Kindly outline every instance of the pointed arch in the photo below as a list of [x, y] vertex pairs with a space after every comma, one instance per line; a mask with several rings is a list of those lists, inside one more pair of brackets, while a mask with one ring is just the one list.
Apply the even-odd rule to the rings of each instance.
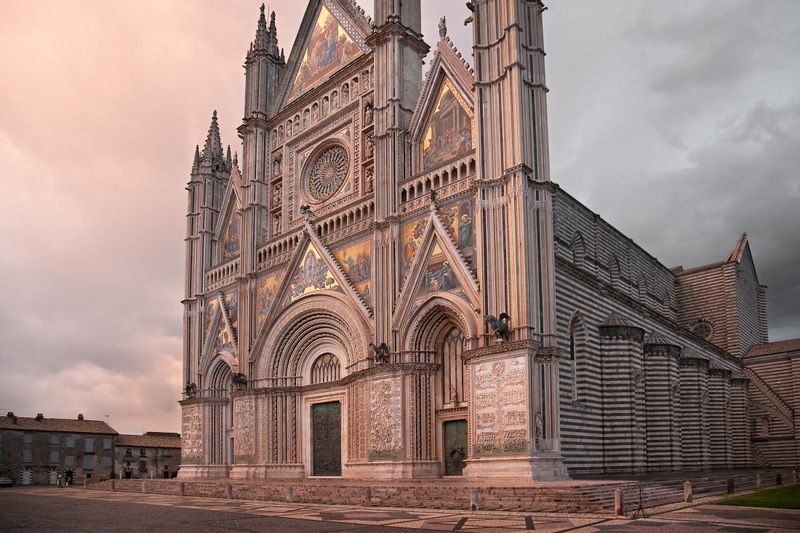
[[622, 284], [620, 263], [618, 258], [616, 255], [612, 255], [609, 261], [609, 279], [610, 283], [615, 289], [622, 290]]
[[403, 350], [411, 352], [420, 352], [431, 351], [440, 332], [448, 322], [458, 326], [469, 344], [479, 333], [476, 314], [463, 299], [448, 293], [438, 293], [430, 297], [419, 306], [414, 313], [402, 320], [397, 328], [401, 339], [404, 339]]
[[283, 380], [287, 383], [295, 384], [307, 381], [313, 361], [324, 352], [333, 353], [339, 359], [343, 377], [353, 365], [368, 358], [368, 348], [372, 335], [369, 324], [344, 294], [331, 292], [319, 292], [305, 297], [293, 303], [279, 313], [253, 347], [251, 361], [253, 374], [256, 380]]
[[572, 400], [582, 402], [586, 400], [586, 383], [588, 375], [587, 363], [588, 357], [588, 332], [585, 319], [580, 311], [576, 311], [571, 318], [569, 326], [569, 356], [571, 368], [571, 390]]
[[581, 232], [577, 231], [573, 236], [572, 240], [572, 244], [573, 262], [577, 267], [583, 268], [585, 265], [586, 253], [586, 249], [584, 239]]

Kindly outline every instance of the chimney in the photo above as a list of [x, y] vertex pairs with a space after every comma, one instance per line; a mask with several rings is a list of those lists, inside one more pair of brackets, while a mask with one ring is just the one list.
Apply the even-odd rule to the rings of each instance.
[[43, 414], [42, 413], [38, 413], [36, 417], [37, 422], [38, 421], [42, 421], [44, 418]]
[[84, 417], [83, 414], [78, 414], [77, 419], [78, 420], [82, 421], [83, 419], [84, 421]]
[[13, 424], [17, 424], [17, 418], [15, 415], [13, 411], [8, 411], [6, 416], [11, 419]]

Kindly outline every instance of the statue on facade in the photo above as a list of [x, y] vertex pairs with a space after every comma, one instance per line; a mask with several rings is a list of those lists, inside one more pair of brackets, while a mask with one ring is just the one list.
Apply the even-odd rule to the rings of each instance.
[[187, 399], [191, 399], [196, 397], [197, 393], [197, 385], [194, 383], [188, 383], [188, 381], [184, 389], [184, 395]]
[[508, 324], [510, 320], [510, 317], [507, 313], [503, 312], [497, 318], [492, 315], [487, 315], [484, 320], [486, 324], [491, 327], [498, 342], [505, 342], [509, 340], [509, 329]]
[[371, 343], [369, 345], [373, 350], [375, 354], [375, 360], [377, 364], [388, 364], [390, 354], [388, 345], [384, 342], [377, 346]]
[[232, 381], [234, 385], [238, 387], [242, 387], [246, 385], [247, 381], [246, 376], [242, 373], [236, 373], [232, 375]]

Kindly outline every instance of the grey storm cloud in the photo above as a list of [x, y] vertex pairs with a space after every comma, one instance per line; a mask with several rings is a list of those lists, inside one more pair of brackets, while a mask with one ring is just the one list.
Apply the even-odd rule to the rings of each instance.
[[[178, 430], [181, 364], [185, 189], [195, 144], [203, 144], [212, 109], [218, 109], [223, 141], [241, 152], [236, 131], [242, 112], [243, 56], [255, 30], [260, 0], [221, 4], [212, 0], [171, 3], [157, 1], [109, 2], [48, 0], [37, 2], [6, 2], [0, 28], [0, 62], [0, 247], [0, 275], [4, 305], [0, 309], [0, 406], [26, 415], [105, 417], [119, 431]], [[800, 224], [800, 95], [800, 3], [794, 0], [665, 2], [657, 0], [551, 0], [545, 19], [553, 180], [669, 266], [691, 266], [724, 260], [741, 232], [748, 231], [761, 283], [767, 284], [772, 340], [800, 336], [799, 228]], [[429, 45], [436, 44], [439, 16], [446, 15], [450, 37], [470, 62], [471, 38], [464, 1], [423, 0], [423, 32]], [[289, 53], [305, 7], [294, 0], [273, 0], [281, 46]]]

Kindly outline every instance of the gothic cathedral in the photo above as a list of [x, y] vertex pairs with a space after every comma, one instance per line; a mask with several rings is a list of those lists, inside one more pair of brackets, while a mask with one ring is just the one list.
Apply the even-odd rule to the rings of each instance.
[[425, 478], [446, 476], [560, 479], [577, 474], [736, 467], [752, 464], [744, 354], [750, 346], [766, 341], [765, 292], [756, 277], [745, 236], [736, 244], [733, 314], [703, 304], [716, 293], [698, 270], [668, 269], [550, 180], [542, 19], [544, 7], [540, 0], [474, 0], [465, 12], [473, 33], [473, 70], [448, 38], [444, 19], [425, 77], [422, 60], [431, 52], [421, 33], [421, 0], [375, 0], [373, 21], [351, 0], [310, 0], [289, 58], [279, 49], [274, 12], [268, 22], [262, 6], [254, 41], [247, 52], [241, 159], [223, 150], [215, 113], [203, 148], [196, 151], [188, 188], [182, 418], [182, 478]]

